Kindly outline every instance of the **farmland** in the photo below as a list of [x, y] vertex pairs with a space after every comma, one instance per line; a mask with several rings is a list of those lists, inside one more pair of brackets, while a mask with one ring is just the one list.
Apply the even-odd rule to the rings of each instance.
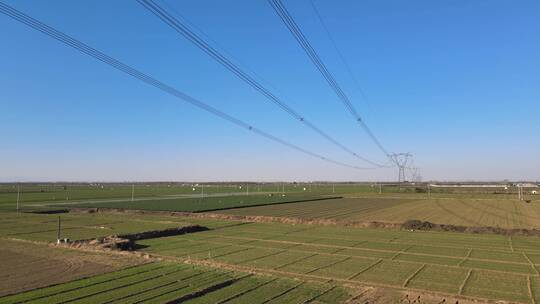
[[[7, 208], [0, 212], [0, 239], [4, 282], [15, 282], [0, 285], [1, 302], [57, 303], [66, 301], [79, 303], [138, 302], [162, 303], [171, 301], [191, 303], [302, 303], [311, 299], [322, 303], [340, 303], [356, 294], [366, 294], [365, 301], [371, 301], [370, 292], [380, 292], [389, 297], [380, 303], [396, 302], [407, 293], [416, 293], [436, 304], [442, 299], [506, 300], [521, 303], [538, 303], [540, 299], [540, 238], [531, 236], [399, 230], [398, 225], [413, 218], [442, 224], [530, 229], [540, 226], [540, 210], [535, 200], [529, 203], [509, 198], [502, 194], [476, 192], [467, 199], [460, 193], [437, 193], [428, 198], [425, 193], [406, 190], [379, 193], [369, 186], [312, 186], [311, 191], [302, 185], [288, 185], [288, 192], [274, 184], [274, 192], [237, 193], [241, 186], [218, 186], [204, 195], [194, 194], [192, 185], [172, 190], [167, 185], [153, 186], [142, 196], [142, 186], [134, 187], [141, 195], [133, 199], [126, 197], [132, 189], [125, 185], [113, 196], [95, 195], [106, 189], [81, 190], [79, 199], [43, 200], [39, 191], [32, 202], [27, 195], [21, 212], [13, 212], [13, 201], [3, 203]], [[132, 253], [98, 252], [76, 247], [65, 248], [49, 245], [56, 240], [59, 217], [61, 221], [60, 236], [74, 241], [199, 225], [202, 231], [164, 237], [153, 237], [137, 240]], [[373, 221], [399, 224], [390, 229], [349, 227], [347, 223]], [[88, 213], [84, 211], [66, 212], [72, 208], [101, 208], [100, 212]], [[143, 212], [117, 211], [108, 208], [145, 210]], [[164, 210], [196, 213], [154, 212]], [[337, 192], [344, 198], [331, 198]], [[334, 221], [329, 224], [316, 219]], [[5, 195], [13, 195], [10, 189]]]
[[133, 194], [135, 199], [199, 197], [217, 195], [241, 195], [274, 193], [275, 194], [302, 194], [314, 196], [323, 194], [366, 193], [374, 191], [371, 187], [363, 184], [351, 185], [340, 185], [334, 186], [326, 185], [276, 183], [247, 183], [225, 184], [172, 183], [126, 184], [65, 184], [48, 183], [44, 184], [0, 184], [0, 209], [14, 209], [18, 194], [22, 205], [33, 205], [33, 203], [71, 202], [75, 201], [111, 199], [130, 200]]
[[531, 292], [527, 289], [528, 282], [538, 280], [538, 270], [540, 266], [540, 239], [536, 237], [462, 234], [458, 233], [391, 231], [387, 230], [308, 226], [296, 225], [253, 223], [219, 228], [209, 231], [180, 236], [141, 241], [142, 250], [159, 256], [208, 261], [233, 266], [240, 270], [257, 269], [270, 274], [312, 279], [371, 284], [376, 286], [418, 289], [466, 296], [523, 302], [532, 301], [532, 297], [540, 292], [540, 285], [531, 285]]
[[137, 264], [141, 262], [137, 257], [121, 257], [88, 252], [83, 252], [57, 248], [51, 248], [36, 244], [6, 240], [0, 240], [0, 282], [0, 296], [60, 283], [95, 275]]
[[113, 208], [143, 210], [170, 211], [190, 212], [213, 211], [234, 208], [242, 208], [250, 206], [269, 205], [296, 202], [322, 200], [327, 198], [318, 196], [299, 194], [277, 195], [268, 194], [266, 195], [233, 195], [221, 196], [176, 198], [146, 199], [133, 201], [127, 200], [122, 200], [98, 202], [89, 201], [87, 202], [81, 202], [65, 203], [61, 205], [50, 205], [53, 207], [64, 207], [101, 208]]
[[33, 241], [41, 241], [52, 242], [56, 240], [57, 234], [58, 218], [60, 215], [61, 221], [61, 238], [68, 238], [72, 240], [77, 240], [94, 238], [116, 234], [128, 234], [142, 231], [159, 230], [174, 227], [184, 226], [186, 223], [177, 218], [171, 218], [164, 220], [132, 216], [129, 218], [121, 218], [111, 215], [85, 214], [63, 214], [59, 215], [39, 214], [32, 214], [0, 213], [0, 237], [21, 239]]
[[210, 268], [176, 263], [156, 262], [147, 264], [50, 287], [6, 297], [0, 299], [2, 303], [62, 303], [66, 301], [76, 303], [106, 303], [117, 301], [124, 303], [167, 303], [173, 301], [180, 303], [272, 303], [316, 301], [319, 303], [342, 302], [350, 296], [343, 288], [329, 284], [308, 283], [291, 280], [265, 276], [256, 276], [246, 273], [218, 270]]
[[[395, 185], [359, 184], [275, 183], [245, 183], [223, 184], [171, 183], [136, 183], [132, 185], [119, 183], [105, 184], [97, 183], [93, 184], [59, 183], [29, 184], [0, 184], [0, 210], [15, 210], [18, 196], [21, 207], [30, 209], [36, 206], [55, 204], [102, 203], [112, 204], [130, 202], [133, 195], [135, 201], [158, 201], [163, 200], [165, 205], [168, 199], [194, 198], [209, 198], [215, 196], [263, 196], [269, 194], [273, 194], [275, 198], [281, 195], [310, 197], [331, 196], [386, 198], [425, 199], [427, 190], [426, 185], [399, 187]], [[496, 200], [516, 199], [516, 189], [502, 190], [495, 190], [478, 188], [464, 189], [440, 188], [432, 188], [429, 195], [434, 198], [460, 198], [469, 199], [474, 198], [483, 199], [490, 198]], [[532, 195], [530, 199], [536, 199]]]
[[392, 198], [365, 197], [361, 198], [351, 198], [295, 203], [271, 206], [265, 206], [219, 211], [225, 214], [263, 216], [291, 217], [315, 219], [328, 219], [344, 221], [374, 221], [398, 223], [402, 223], [410, 219], [416, 219], [435, 223], [468, 226], [487, 226], [509, 228], [531, 228], [540, 227], [540, 206], [538, 202], [527, 203], [516, 200], [484, 199], [443, 198], [435, 199], [426, 199], [402, 198], [396, 197]]

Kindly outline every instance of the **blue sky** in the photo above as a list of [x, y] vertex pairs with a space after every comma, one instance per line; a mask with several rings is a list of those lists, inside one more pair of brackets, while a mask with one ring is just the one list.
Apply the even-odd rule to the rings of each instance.
[[[367, 98], [362, 96], [341, 62], [308, 1], [283, 1], [312, 44], [371, 128], [390, 152], [412, 152], [424, 179], [457, 180], [540, 179], [540, 3], [536, 1], [481, 0], [427, 1], [314, 1]], [[0, 180], [202, 180], [395, 180], [396, 169], [354, 170], [326, 163], [262, 138], [212, 116], [72, 49], [5, 16], [0, 14], [0, 89]], [[184, 92], [282, 138], [313, 151], [341, 161], [361, 166], [366, 165], [348, 155], [292, 119], [152, 15], [135, 1], [35, 1], [19, 0], [6, 3]], [[229, 1], [166, 1], [212, 40], [212, 45], [233, 56], [233, 60], [290, 105], [330, 134], [362, 155], [377, 161], [385, 161], [384, 156], [355, 123], [266, 1], [241, 0]]]

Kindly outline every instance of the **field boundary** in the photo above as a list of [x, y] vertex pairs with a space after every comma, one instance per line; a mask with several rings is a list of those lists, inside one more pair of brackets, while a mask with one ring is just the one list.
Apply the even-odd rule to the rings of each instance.
[[[321, 280], [349, 284], [353, 286], [389, 288], [393, 290], [408, 291], [414, 291], [419, 293], [439, 296], [444, 297], [451, 297], [466, 300], [474, 300], [478, 303], [491, 303], [494, 301], [484, 298], [441, 292], [435, 292], [427, 290], [415, 288], [409, 288], [411, 287], [404, 288], [398, 285], [394, 285], [384, 284], [366, 281], [335, 278], [310, 274], [303, 274], [277, 270], [255, 268], [238, 265], [200, 260], [192, 260], [188, 261], [178, 258], [155, 255], [160, 257], [186, 263], [223, 269], [227, 269], [257, 274], [264, 274], [272, 276], [279, 275], [307, 280], [308, 281], [321, 282]], [[518, 302], [522, 304], [526, 302]]]
[[[299, 246], [306, 245], [340, 249], [334, 252], [319, 252], [316, 254], [320, 254], [336, 256], [347, 256], [371, 259], [378, 259], [373, 257], [368, 257], [349, 255], [339, 253], [339, 251], [350, 249], [367, 250], [365, 251], [395, 253], [396, 257], [402, 254], [406, 254], [419, 256], [436, 257], [440, 257], [458, 259], [457, 257], [453, 256], [431, 254], [423, 253], [409, 252], [401, 250], [399, 251], [394, 251], [386, 249], [379, 249], [345, 246], [324, 244], [310, 243], [306, 243], [289, 241], [275, 240], [251, 238], [247, 237], [225, 236], [221, 236], [225, 238], [242, 239], [256, 241], [262, 241], [289, 244], [294, 244]], [[520, 265], [530, 265], [530, 262], [520, 262], [492, 259], [470, 258], [470, 252], [468, 255], [462, 258], [462, 261], [456, 265], [445, 265], [448, 267], [460, 267], [467, 260], [493, 262]], [[247, 243], [230, 245], [233, 246], [248, 247], [265, 249], [269, 247], [249, 245], [251, 244]], [[206, 240], [188, 240], [194, 242], [221, 244], [230, 244], [228, 243], [223, 243], [218, 241]], [[294, 249], [297, 246], [286, 248], [286, 251], [308, 252], [310, 251]], [[392, 257], [385, 260], [396, 260]], [[492, 252], [501, 252], [499, 251], [489, 251]], [[489, 270], [493, 272], [498, 270]], [[472, 248], [468, 250], [472, 252]], [[400, 261], [404, 263], [408, 261]], [[436, 266], [440, 264], [432, 264]]]
[[469, 269], [465, 278], [464, 279], [464, 280], [460, 286], [458, 293], [460, 295], [462, 295], [468, 281], [472, 274], [473, 269]]
[[529, 276], [527, 276], [527, 285], [530, 299], [531, 299], [532, 304], [536, 304], [536, 299], [535, 299], [532, 287], [531, 277]]

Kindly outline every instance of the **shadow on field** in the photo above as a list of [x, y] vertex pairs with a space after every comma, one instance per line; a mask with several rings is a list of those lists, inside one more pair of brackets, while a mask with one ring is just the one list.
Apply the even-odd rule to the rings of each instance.
[[54, 209], [52, 210], [38, 210], [25, 212], [25, 213], [38, 214], [56, 214], [69, 213], [69, 210], [67, 209]]
[[538, 236], [540, 236], [540, 229], [528, 229], [516, 228], [510, 229], [497, 227], [485, 226], [471, 227], [446, 224], [440, 224], [432, 223], [427, 221], [415, 220], [408, 220], [401, 225], [401, 229], [408, 230], [433, 231], [454, 232], [458, 232], [478, 234], [488, 234], [511, 235]]

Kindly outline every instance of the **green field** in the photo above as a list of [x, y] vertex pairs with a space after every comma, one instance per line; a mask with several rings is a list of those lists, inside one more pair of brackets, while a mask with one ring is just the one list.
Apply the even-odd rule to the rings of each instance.
[[318, 196], [301, 194], [294, 194], [280, 195], [266, 194], [264, 195], [237, 195], [197, 197], [150, 199], [145, 199], [132, 201], [128, 200], [99, 202], [91, 201], [66, 203], [57, 205], [53, 204], [49, 207], [68, 208], [75, 208], [79, 207], [86, 208], [111, 208], [141, 210], [168, 211], [195, 212], [223, 210], [233, 208], [241, 208], [250, 206], [269, 205], [294, 202], [322, 200], [327, 198]]
[[[193, 185], [137, 185], [134, 191], [140, 195], [131, 201], [131, 186], [108, 184], [113, 190], [97, 185], [71, 185], [70, 190], [54, 186], [26, 185], [21, 212], [13, 212], [13, 186], [0, 186], [0, 235], [2, 263], [0, 270], [6, 283], [0, 285], [2, 294], [18, 293], [0, 299], [2, 303], [25, 301], [36, 303], [74, 302], [79, 303], [130, 303], [139, 301], [161, 303], [172, 301], [191, 303], [302, 303], [311, 300], [322, 303], [341, 303], [367, 286], [373, 290], [394, 296], [412, 292], [432, 297], [437, 304], [442, 298], [481, 299], [527, 303], [540, 303], [540, 238], [531, 236], [360, 228], [345, 225], [352, 222], [378, 222], [399, 223], [416, 219], [442, 224], [532, 229], [540, 227], [540, 209], [538, 199], [528, 203], [510, 198], [511, 194], [474, 191], [470, 194], [439, 190], [428, 199], [425, 193], [413, 187], [402, 189], [388, 187], [382, 194], [369, 185], [315, 185], [287, 184], [286, 189], [277, 184], [250, 185], [250, 192], [239, 192], [241, 185], [205, 185], [205, 196], [193, 190]], [[125, 255], [132, 258], [126, 263], [115, 260], [110, 273], [102, 274], [108, 267], [108, 257], [88, 256], [79, 249], [51, 248], [48, 243], [55, 242], [59, 216], [61, 220], [61, 238], [80, 240], [181, 227], [197, 224], [209, 230], [174, 236], [138, 240], [135, 248], [141, 255]], [[90, 207], [149, 210], [145, 213], [115, 212], [41, 214], [28, 212], [67, 209], [74, 207]], [[266, 223], [221, 216], [213, 214], [283, 217], [288, 219]], [[197, 215], [183, 216], [167, 212], [152, 213], [153, 210], [204, 212]], [[47, 197], [71, 191], [78, 194], [66, 200]], [[304, 224], [296, 219], [328, 220]], [[362, 302], [371, 302], [379, 296], [362, 298]], [[339, 199], [332, 199], [330, 195], [344, 195]], [[51, 280], [42, 274], [51, 274]], [[140, 266], [143, 261], [152, 263]], [[110, 253], [92, 252], [97, 255]], [[36, 275], [28, 276], [35, 269]]]
[[[233, 195], [264, 194], [272, 193], [277, 195], [290, 194], [310, 196], [331, 195], [338, 196], [345, 195], [351, 197], [359, 196], [364, 197], [393, 197], [398, 196], [404, 198], [427, 198], [427, 185], [407, 185], [403, 186], [389, 185], [384, 185], [380, 187], [376, 184], [362, 183], [338, 183], [334, 184], [308, 183], [211, 183], [207, 184], [187, 183], [134, 183], [133, 185], [124, 183], [96, 183], [92, 184], [62, 183], [23, 183], [21, 184], [0, 184], [0, 209], [15, 210], [18, 192], [20, 205], [24, 207], [42, 203], [65, 202], [111, 199], [130, 200], [133, 192], [135, 199], [172, 198], [181, 198], [207, 195]], [[431, 188], [430, 195], [434, 198], [489, 198], [497, 200], [516, 199], [515, 189], [504, 190], [498, 189], [468, 188]], [[538, 200], [537, 196], [528, 195], [528, 199]]]
[[[0, 184], [0, 208], [7, 209], [15, 209], [18, 191], [20, 203], [24, 205], [28, 203], [43, 202], [67, 202], [80, 200], [103, 199], [130, 199], [133, 191], [136, 199], [152, 198], [161, 197], [160, 198], [210, 195], [217, 194], [263, 194], [267, 193], [284, 194], [302, 194], [310, 195], [356, 193], [367, 193], [375, 191], [371, 187], [364, 184], [342, 185], [293, 184], [287, 183], [242, 183], [228, 184], [164, 183], [152, 183], [146, 184], [140, 183], [130, 184], [121, 183], [111, 184], [104, 183], [94, 184], [66, 184], [58, 183], [36, 184], [23, 183], [19, 185], [15, 184]], [[389, 187], [387, 191], [392, 191]]]
[[370, 197], [368, 198], [349, 198], [310, 202], [305, 202], [271, 206], [264, 206], [220, 211], [219, 213], [239, 215], [252, 215], [305, 218], [314, 219], [326, 219], [348, 221], [373, 221], [401, 223], [411, 219], [416, 219], [435, 223], [468, 226], [487, 226], [509, 228], [540, 228], [540, 201], [534, 201], [530, 203], [514, 200], [444, 198], [432, 199]]
[[310, 283], [266, 276], [257, 276], [246, 273], [218, 270], [211, 268], [175, 263], [160, 262], [147, 264], [50, 287], [6, 297], [0, 298], [0, 302], [5, 303], [108, 303], [112, 302], [119, 303], [168, 303], [172, 301], [176, 303], [303, 303], [309, 301], [315, 301], [319, 303], [341, 303], [350, 297], [345, 289], [331, 284]]
[[181, 227], [187, 225], [184, 219], [171, 217], [165, 218], [146, 217], [138, 216], [120, 217], [116, 215], [90, 214], [71, 214], [67, 213], [55, 215], [16, 213], [0, 213], [0, 237], [5, 238], [11, 238], [38, 241], [52, 242], [56, 241], [57, 235], [58, 217], [61, 217], [61, 238], [68, 238], [72, 240], [80, 240], [112, 235], [127, 234], [145, 231], [160, 230], [175, 227]]
[[[450, 294], [523, 302], [532, 301], [526, 283], [530, 279], [537, 280], [540, 263], [540, 238], [529, 237], [433, 232], [418, 232], [295, 225], [251, 223], [242, 225], [228, 226], [187, 235], [140, 241], [143, 251], [167, 257], [209, 261], [235, 266], [239, 269], [257, 269], [282, 276], [364, 283], [387, 287], [404, 287]], [[540, 293], [540, 286], [534, 285], [531, 292]]]

